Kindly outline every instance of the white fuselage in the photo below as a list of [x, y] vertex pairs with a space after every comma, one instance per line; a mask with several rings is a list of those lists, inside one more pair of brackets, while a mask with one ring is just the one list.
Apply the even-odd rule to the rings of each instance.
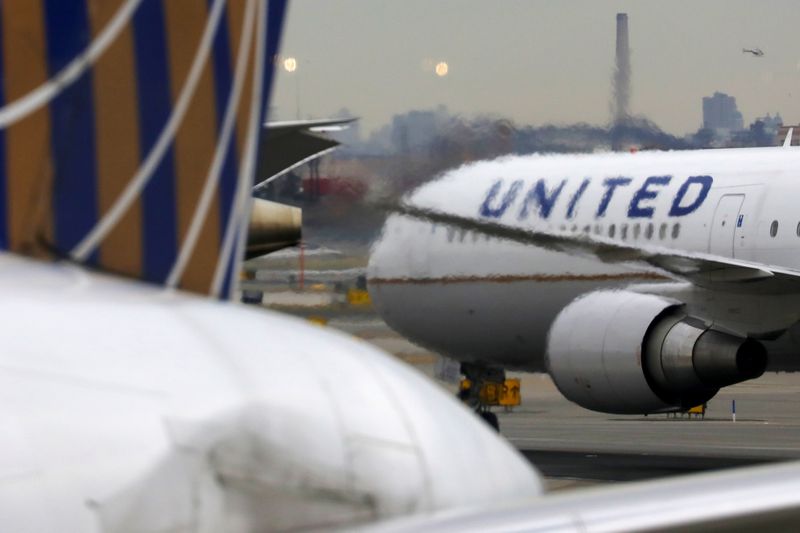
[[[468, 217], [492, 220], [506, 225], [557, 233], [586, 233], [638, 245], [655, 246], [800, 269], [800, 213], [795, 199], [800, 188], [800, 150], [768, 148], [620, 154], [510, 157], [463, 166], [416, 190], [407, 201], [413, 205]], [[390, 216], [373, 250], [368, 273], [371, 292], [382, 315], [392, 327], [416, 341], [456, 359], [530, 370], [544, 370], [545, 339], [555, 316], [578, 295], [600, 288], [648, 284], [642, 290], [678, 296], [691, 312], [716, 324], [720, 329], [764, 338], [785, 330], [800, 319], [800, 295], [709, 291], [671, 280], [653, 269], [634, 264], [611, 264], [493, 238], [399, 215]]]
[[256, 531], [353, 525], [405, 514], [531, 497], [540, 491], [539, 480], [522, 456], [448, 394], [413, 370], [365, 344], [274, 313], [163, 290], [95, 274], [67, 265], [46, 265], [0, 253], [0, 456], [0, 522], [4, 531], [155, 531]]

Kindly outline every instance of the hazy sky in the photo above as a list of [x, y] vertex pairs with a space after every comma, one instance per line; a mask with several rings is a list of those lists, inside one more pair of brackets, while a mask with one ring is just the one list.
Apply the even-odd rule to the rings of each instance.
[[[786, 124], [800, 122], [800, 3], [795, 0], [636, 1], [409, 0], [291, 0], [281, 55], [297, 57], [298, 69], [292, 74], [281, 71], [277, 79], [274, 118], [295, 119], [298, 97], [301, 117], [325, 117], [344, 107], [361, 118], [362, 131], [369, 132], [390, 120], [393, 114], [444, 104], [453, 112], [470, 116], [487, 112], [513, 119], [518, 124], [570, 123], [581, 121], [602, 125], [608, 121], [615, 42], [615, 14], [623, 11], [629, 15], [632, 74], [631, 113], [648, 116], [670, 133], [681, 134], [696, 130], [702, 123], [701, 98], [719, 90], [735, 97], [747, 125], [757, 116], [780, 111]], [[432, 64], [446, 60], [450, 73], [442, 79], [434, 74]], [[742, 47], [760, 47], [766, 55], [760, 59], [742, 53]]]

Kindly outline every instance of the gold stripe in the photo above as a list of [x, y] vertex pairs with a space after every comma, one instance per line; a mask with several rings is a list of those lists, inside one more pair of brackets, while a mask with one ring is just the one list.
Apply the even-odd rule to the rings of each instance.
[[[182, 246], [199, 199], [216, 147], [216, 132], [217, 118], [215, 105], [211, 55], [204, 66], [195, 93], [183, 122], [177, 133], [175, 145], [176, 177], [179, 247]], [[204, 2], [193, 0], [172, 0], [164, 3], [170, 61], [172, 96], [174, 103], [183, 87], [207, 21], [207, 10]], [[215, 194], [202, 228], [201, 236], [181, 280], [180, 286], [188, 290], [205, 293], [209, 291], [220, 248], [219, 211], [219, 195]]]
[[[94, 66], [93, 78], [96, 124], [96, 144], [98, 171], [98, 191], [101, 216], [107, 212], [135, 173], [140, 163], [139, 128], [137, 111], [138, 103], [135, 75], [134, 50], [132, 28], [128, 25]], [[104, 240], [100, 248], [101, 265], [105, 269], [140, 278], [142, 270], [142, 208], [141, 199], [137, 198], [119, 222]], [[89, 15], [93, 38], [99, 34], [125, 0], [91, 0], [89, 4]]]
[[[52, 215], [51, 196], [52, 170], [49, 108], [46, 106], [6, 129], [7, 147], [7, 198], [9, 214], [9, 244], [11, 250], [38, 256], [47, 255], [37, 243], [37, 239], [52, 243]], [[3, 36], [4, 88], [7, 102], [12, 102], [48, 80], [45, 40], [44, 18], [41, 1], [13, 1], [0, 3], [2, 11]]]
[[604, 274], [591, 275], [565, 274], [550, 275], [546, 274], [534, 275], [499, 275], [477, 276], [448, 276], [437, 278], [370, 278], [369, 283], [373, 285], [389, 285], [416, 284], [425, 285], [438, 284], [489, 283], [542, 282], [604, 282], [644, 280], [654, 281], [672, 279], [662, 275], [650, 272], [642, 272], [638, 273]]

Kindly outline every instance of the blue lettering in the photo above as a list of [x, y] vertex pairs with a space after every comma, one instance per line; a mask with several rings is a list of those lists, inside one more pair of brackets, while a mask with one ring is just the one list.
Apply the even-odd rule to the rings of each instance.
[[521, 180], [514, 181], [509, 189], [502, 198], [500, 205], [496, 207], [492, 207], [502, 187], [503, 180], [501, 179], [495, 182], [488, 192], [484, 201], [479, 210], [480, 215], [484, 217], [498, 218], [502, 216], [511, 204], [515, 200], [517, 195], [523, 184]]
[[519, 215], [520, 220], [527, 218], [529, 213], [529, 206], [530, 202], [535, 200], [539, 207], [539, 214], [541, 218], [546, 219], [548, 218], [567, 180], [562, 180], [560, 184], [548, 195], [543, 178], [539, 179], [533, 187], [528, 191]]
[[[710, 190], [713, 180], [711, 176], [706, 175], [702, 176], [691, 176], [681, 185], [673, 202], [668, 215], [672, 217], [684, 216], [693, 212], [698, 209], [705, 200]], [[688, 205], [683, 206], [681, 204], [690, 188], [692, 184], [699, 184], [701, 187], [695, 200]]]
[[652, 218], [654, 211], [654, 207], [641, 207], [640, 202], [647, 200], [651, 200], [656, 198], [659, 191], [649, 190], [649, 186], [666, 186], [671, 180], [671, 176], [651, 176], [646, 179], [641, 187], [637, 190], [632, 199], [629, 206], [628, 213], [628, 218]]
[[619, 177], [615, 178], [609, 178], [605, 179], [603, 184], [606, 188], [606, 192], [602, 198], [597, 210], [596, 217], [597, 218], [604, 216], [612, 198], [613, 194], [617, 187], [622, 186], [627, 186], [632, 182], [631, 178]]
[[572, 219], [575, 213], [575, 209], [579, 200], [582, 196], [590, 183], [590, 179], [586, 177], [581, 184], [570, 200], [567, 211], [567, 218]]

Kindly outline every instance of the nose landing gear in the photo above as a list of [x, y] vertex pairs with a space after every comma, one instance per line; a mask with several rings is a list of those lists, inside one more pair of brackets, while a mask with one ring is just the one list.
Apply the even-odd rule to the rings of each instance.
[[497, 415], [491, 411], [491, 407], [498, 404], [499, 395], [505, 385], [505, 369], [489, 367], [468, 363], [461, 363], [461, 372], [465, 377], [460, 386], [458, 397], [475, 411], [486, 423], [499, 432], [499, 423]]

